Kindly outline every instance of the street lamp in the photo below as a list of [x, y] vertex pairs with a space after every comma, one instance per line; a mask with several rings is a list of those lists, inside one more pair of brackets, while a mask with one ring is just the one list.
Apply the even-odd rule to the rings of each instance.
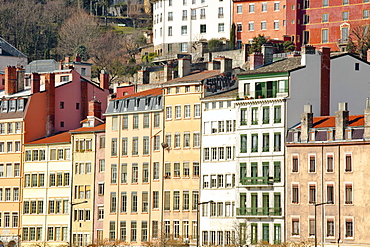
[[69, 242], [69, 246], [71, 247], [73, 246], [72, 241], [72, 237], [73, 233], [72, 229], [73, 215], [73, 206], [81, 204], [88, 203], [88, 201], [84, 200], [86, 201], [76, 202], [77, 203], [70, 202], [71, 207], [70, 208], [70, 231]]
[[214, 201], [212, 200], [210, 200], [206, 202], [201, 202], [197, 203], [197, 245], [195, 246], [199, 247], [199, 226], [200, 228], [199, 223], [199, 205], [207, 204], [209, 203], [213, 203]]
[[315, 216], [314, 220], [315, 226], [315, 247], [317, 247], [317, 208], [316, 210], [317, 206], [320, 206], [328, 204], [333, 204], [333, 202], [331, 201], [326, 201], [328, 202], [319, 203], [315, 203], [314, 205], [315, 211], [314, 209]]

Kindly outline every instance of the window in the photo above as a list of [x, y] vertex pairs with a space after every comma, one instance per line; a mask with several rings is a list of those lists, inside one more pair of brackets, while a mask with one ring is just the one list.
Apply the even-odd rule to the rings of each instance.
[[237, 25], [237, 32], [242, 32], [242, 25], [243, 24], [239, 23]]
[[355, 236], [354, 235], [354, 230], [353, 223], [352, 219], [346, 219], [345, 228], [345, 236], [346, 238], [351, 237]]
[[352, 161], [350, 153], [349, 155], [348, 153], [345, 157], [345, 171], [347, 172], [351, 172], [352, 170]]
[[369, 10], [364, 10], [363, 13], [363, 17], [364, 19], [368, 19], [369, 17]]
[[117, 166], [116, 164], [112, 164], [111, 167], [111, 182], [112, 184], [116, 184], [117, 182]]
[[316, 172], [316, 160], [314, 155], [310, 155], [309, 158], [309, 172]]
[[133, 129], [138, 129], [139, 127], [139, 116], [137, 115], [133, 115]]
[[173, 21], [173, 12], [168, 12], [168, 21]]
[[252, 134], [251, 137], [251, 152], [258, 152], [258, 134]]
[[329, 0], [323, 0], [322, 3], [323, 8], [324, 7], [328, 7], [329, 5]]
[[185, 105], [184, 108], [184, 117], [186, 118], [190, 118], [190, 105]]
[[322, 43], [328, 43], [329, 35], [328, 37], [329, 30], [327, 29], [322, 29]]
[[311, 204], [315, 204], [316, 202], [316, 185], [314, 185], [310, 184], [309, 187], [309, 203]]
[[159, 162], [154, 162], [153, 165], [153, 179], [155, 180], [159, 179]]
[[328, 219], [327, 222], [327, 237], [334, 237], [334, 231], [335, 227], [334, 223], [334, 219]]
[[180, 191], [174, 191], [173, 194], [173, 210], [179, 210], [180, 206]]
[[127, 212], [127, 192], [121, 192], [121, 212]]
[[159, 191], [153, 191], [153, 209], [159, 209]]
[[176, 119], [180, 119], [181, 117], [181, 106], [175, 106], [175, 115]]
[[116, 237], [115, 236], [115, 223], [114, 221], [110, 221], [109, 224], [109, 240], [111, 241], [115, 241]]
[[343, 0], [343, 5], [348, 5], [349, 4], [349, 0]]
[[345, 204], [353, 204], [353, 189], [352, 184], [345, 184]]
[[242, 153], [246, 153], [247, 151], [247, 135], [245, 134], [241, 134], [240, 137], [240, 152]]
[[167, 120], [172, 119], [172, 107], [171, 106], [167, 106], [166, 109], [166, 118]]
[[188, 177], [190, 176], [190, 172], [189, 163], [188, 161], [184, 161], [183, 164], [183, 175], [184, 177]]
[[205, 9], [203, 8], [201, 9], [200, 10], [200, 19], [205, 19], [206, 17]]
[[[269, 133], [264, 133], [263, 136], [262, 145], [263, 143], [262, 151], [264, 152], [268, 152], [269, 150]], [[253, 135], [252, 136], [253, 138]]]
[[218, 26], [218, 32], [224, 32], [224, 23], [219, 23]]
[[122, 125], [123, 130], [127, 130], [128, 128], [128, 116], [126, 115], [124, 116], [123, 117], [123, 127]]
[[280, 9], [280, 2], [274, 2], [274, 11], [279, 11]]
[[274, 151], [278, 152], [281, 151], [281, 133], [274, 133]]
[[193, 133], [193, 141], [194, 147], [200, 147], [200, 133], [196, 132], [197, 133]]
[[223, 7], [219, 7], [218, 10], [218, 18], [223, 18], [224, 16], [224, 14]]
[[111, 143], [112, 147], [111, 145], [111, 156], [117, 156], [117, 138], [112, 138]]
[[176, 162], [174, 164], [174, 177], [180, 177], [180, 163]]
[[274, 123], [281, 123], [281, 106], [274, 106]]
[[349, 12], [347, 11], [343, 12], [342, 13], [342, 20], [344, 21], [348, 21], [349, 17]]
[[254, 22], [249, 22], [248, 27], [249, 32], [250, 31], [254, 31]]
[[128, 140], [125, 136], [125, 138], [122, 138], [122, 156], [126, 156], [128, 153]]
[[333, 184], [327, 184], [327, 202], [331, 202], [334, 203], [334, 188]]
[[138, 208], [138, 201], [137, 192], [132, 192], [131, 195], [131, 212], [132, 212], [136, 213]]
[[328, 13], [324, 13], [323, 15], [322, 13], [322, 23], [324, 23], [328, 22], [329, 14]]
[[264, 2], [262, 4], [262, 12], [267, 12], [267, 4], [268, 3]]
[[132, 166], [132, 178], [131, 182], [134, 183], [138, 183], [138, 165], [137, 163], [133, 163]]
[[149, 137], [143, 137], [143, 155], [148, 155], [149, 153]]
[[237, 7], [237, 14], [242, 14], [242, 9], [243, 5], [242, 4], [238, 4]]
[[249, 6], [249, 13], [254, 13], [255, 11], [255, 4], [254, 3], [250, 3]]
[[300, 234], [299, 227], [299, 219], [292, 219], [292, 235], [295, 236]]
[[279, 21], [274, 21], [274, 30], [279, 30]]
[[293, 184], [292, 187], [292, 203], [294, 204], [298, 204], [299, 202], [299, 189], [298, 184]]
[[309, 15], [305, 14], [303, 16], [303, 24], [309, 24]]
[[193, 162], [193, 176], [195, 177], [199, 177], [200, 171], [199, 162]]
[[170, 210], [170, 191], [165, 191], [164, 194], [164, 210]]
[[175, 133], [175, 148], [180, 148], [180, 133]]
[[200, 104], [195, 104], [194, 107], [194, 117], [199, 118], [200, 116]]
[[132, 146], [132, 155], [138, 155], [138, 137], [133, 137]]
[[182, 13], [182, 20], [185, 21], [187, 20], [187, 10], [183, 10]]

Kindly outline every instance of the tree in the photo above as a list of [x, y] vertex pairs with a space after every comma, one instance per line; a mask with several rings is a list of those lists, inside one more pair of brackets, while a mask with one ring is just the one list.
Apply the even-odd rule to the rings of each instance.
[[139, 31], [135, 31], [134, 33], [130, 34], [123, 34], [122, 41], [123, 46], [125, 50], [130, 57], [134, 57], [138, 52], [139, 54], [139, 48], [144, 45], [146, 44], [146, 39], [143, 34]]
[[[98, 24], [95, 17], [91, 16], [82, 10], [78, 10], [73, 13], [71, 17], [64, 22], [59, 31], [58, 50], [59, 53], [64, 56], [68, 55], [72, 55], [71, 53], [82, 47], [89, 47], [90, 43], [94, 40], [96, 36], [99, 36], [100, 30], [99, 32]], [[86, 51], [87, 55], [88, 55], [90, 51]]]
[[236, 40], [236, 26], [234, 22], [231, 27], [230, 34], [230, 49], [234, 50], [233, 49], [235, 48]]
[[290, 52], [294, 51], [296, 47], [295, 46], [293, 42], [289, 41], [285, 41], [283, 44], [284, 52]]
[[212, 39], [208, 41], [208, 48], [210, 52], [220, 51], [223, 50], [223, 41], [219, 39]]
[[370, 25], [366, 25], [368, 26], [358, 26], [353, 28], [349, 36], [348, 41], [347, 50], [358, 53], [361, 59], [362, 58], [366, 58], [367, 54], [367, 51], [370, 47], [370, 33], [369, 29]]
[[257, 52], [261, 52], [261, 49], [262, 45], [268, 43], [268, 42], [267, 38], [263, 35], [259, 34], [259, 35], [253, 38], [249, 51], [249, 53]]

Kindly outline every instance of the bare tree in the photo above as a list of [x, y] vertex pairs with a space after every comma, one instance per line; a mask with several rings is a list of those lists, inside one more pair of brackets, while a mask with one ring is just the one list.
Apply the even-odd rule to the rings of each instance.
[[370, 25], [366, 25], [368, 26], [358, 26], [351, 29], [352, 30], [349, 36], [347, 49], [352, 52], [355, 52], [359, 54], [361, 58], [366, 58], [367, 51], [370, 47], [370, 33], [369, 29]]

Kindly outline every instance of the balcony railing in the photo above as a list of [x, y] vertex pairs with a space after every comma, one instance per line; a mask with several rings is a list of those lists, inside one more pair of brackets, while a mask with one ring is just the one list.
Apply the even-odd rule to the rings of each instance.
[[282, 214], [282, 208], [280, 207], [276, 208], [237, 208], [237, 215], [240, 216], [281, 216]]
[[272, 185], [274, 180], [274, 178], [272, 177], [243, 177], [240, 179], [240, 183], [243, 185]]

